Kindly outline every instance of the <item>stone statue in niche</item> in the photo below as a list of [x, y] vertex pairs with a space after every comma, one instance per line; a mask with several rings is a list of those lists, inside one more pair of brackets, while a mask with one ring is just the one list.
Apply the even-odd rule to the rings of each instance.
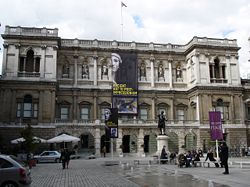
[[164, 77], [164, 69], [162, 64], [160, 64], [158, 69], [158, 73], [159, 77]]
[[146, 77], [146, 69], [145, 64], [142, 64], [140, 67], [140, 80], [147, 78]]
[[88, 65], [82, 65], [82, 78], [88, 78], [89, 72]]
[[105, 64], [103, 64], [102, 69], [102, 75], [108, 75], [108, 66]]
[[176, 77], [178, 78], [182, 78], [182, 73], [180, 65], [178, 65], [176, 69]]

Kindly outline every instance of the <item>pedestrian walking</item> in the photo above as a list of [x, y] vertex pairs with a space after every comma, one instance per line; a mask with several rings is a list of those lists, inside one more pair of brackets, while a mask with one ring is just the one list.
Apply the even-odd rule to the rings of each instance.
[[104, 158], [105, 156], [106, 158], [106, 146], [103, 146], [102, 150]]
[[66, 148], [66, 150], [65, 153], [66, 151], [65, 158], [66, 168], [68, 169], [69, 164], [70, 160], [70, 154], [71, 156], [70, 150], [69, 152]]
[[225, 168], [225, 172], [222, 173], [224, 174], [229, 174], [228, 163], [228, 147], [226, 143], [227, 142], [223, 142], [221, 145], [221, 162], [222, 164]]

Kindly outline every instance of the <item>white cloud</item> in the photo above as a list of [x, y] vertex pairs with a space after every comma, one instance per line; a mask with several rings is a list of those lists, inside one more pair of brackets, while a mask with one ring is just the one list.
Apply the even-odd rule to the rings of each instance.
[[[250, 2], [246, 0], [171, 0], [124, 0], [123, 2], [128, 6], [122, 8], [123, 12], [123, 40], [128, 41], [164, 43], [185, 44], [191, 40], [194, 36], [224, 38], [237, 39], [238, 44], [241, 48], [239, 56], [241, 75], [247, 74], [250, 66], [249, 57], [249, 44], [248, 39], [250, 36], [250, 25], [248, 24], [250, 15]], [[60, 2], [56, 0], [7, 0], [0, 0], [0, 22], [3, 24], [0, 28], [0, 33], [4, 33], [4, 25], [39, 27], [58, 28], [60, 37], [65, 38], [96, 39], [107, 40], [121, 40], [121, 0], [60, 0]], [[141, 23], [143, 23], [143, 27], [139, 27], [134, 19], [136, 15]], [[0, 52], [0, 64], [2, 60], [2, 49]], [[0, 46], [4, 42], [0, 38]]]

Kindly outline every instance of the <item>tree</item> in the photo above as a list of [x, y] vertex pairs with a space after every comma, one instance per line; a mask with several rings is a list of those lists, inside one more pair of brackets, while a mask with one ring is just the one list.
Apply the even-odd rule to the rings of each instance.
[[33, 129], [29, 123], [26, 128], [21, 131], [21, 136], [26, 140], [23, 142], [25, 150], [27, 153], [31, 153], [35, 151], [37, 147], [37, 144], [35, 139], [33, 139], [34, 135], [33, 133]]

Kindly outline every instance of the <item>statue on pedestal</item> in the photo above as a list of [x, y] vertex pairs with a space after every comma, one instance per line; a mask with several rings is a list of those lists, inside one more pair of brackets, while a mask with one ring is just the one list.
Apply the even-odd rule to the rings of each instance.
[[160, 111], [162, 112], [158, 115], [159, 120], [158, 118], [158, 127], [160, 131], [160, 135], [166, 135], [165, 130], [165, 121], [167, 121], [166, 117], [165, 119], [164, 111]]

